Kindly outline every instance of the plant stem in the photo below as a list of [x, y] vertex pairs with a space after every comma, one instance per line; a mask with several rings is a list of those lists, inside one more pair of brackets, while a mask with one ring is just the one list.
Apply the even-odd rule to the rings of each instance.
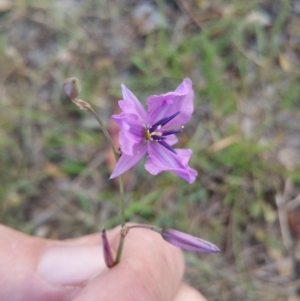
[[114, 153], [114, 155], [117, 162], [119, 157], [118, 155], [118, 152], [114, 145], [113, 141], [110, 135], [101, 119], [99, 118], [97, 114], [91, 106], [90, 106], [89, 110], [94, 116], [98, 122], [105, 136], [109, 142]]
[[120, 205], [121, 217], [121, 224], [122, 230], [125, 226], [125, 208], [124, 187], [123, 177], [121, 174], [119, 177], [119, 187], [121, 199]]
[[122, 251], [123, 249], [125, 236], [123, 234], [122, 236], [122, 231], [124, 228], [122, 227], [120, 240], [119, 242], [116, 258], [114, 264], [115, 265], [119, 263], [121, 258]]
[[128, 226], [127, 229], [128, 232], [130, 229], [137, 228], [141, 228], [151, 230], [161, 234], [161, 233], [163, 229], [160, 228], [156, 226], [140, 225], [131, 225], [133, 226]]
[[161, 228], [155, 226], [141, 225], [131, 225], [133, 226], [124, 227], [122, 228], [121, 233], [121, 238], [120, 240], [118, 249], [115, 262], [114, 261], [114, 265], [118, 264], [120, 261], [122, 251], [125, 237], [129, 230], [132, 229], [137, 228], [141, 228], [151, 230], [161, 234], [162, 230]]
[[[125, 203], [124, 188], [124, 184], [122, 175], [120, 175], [119, 178], [120, 203], [121, 219], [121, 236], [118, 247], [116, 259], [114, 264], [116, 264], [120, 262], [120, 260], [123, 248], [125, 235], [123, 235], [125, 228], [126, 230], [125, 223]], [[98, 122], [106, 138], [109, 142], [114, 153], [114, 155], [117, 162], [119, 158], [118, 150], [115, 147], [112, 139], [104, 124], [92, 107], [90, 106], [88, 109], [94, 116]]]

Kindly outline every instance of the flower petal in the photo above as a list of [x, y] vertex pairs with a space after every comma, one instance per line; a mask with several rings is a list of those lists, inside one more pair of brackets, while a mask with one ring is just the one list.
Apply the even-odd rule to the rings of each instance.
[[119, 101], [119, 105], [122, 111], [127, 114], [134, 114], [138, 116], [138, 120], [142, 123], [146, 123], [147, 119], [147, 113], [143, 106], [133, 93], [124, 85], [122, 83], [121, 87], [122, 87], [123, 100]]
[[154, 142], [155, 143], [148, 143], [148, 152], [149, 154], [145, 165], [145, 169], [151, 174], [156, 175], [163, 171], [168, 170], [173, 172], [184, 179], [191, 184], [195, 181], [197, 174], [196, 170], [193, 169], [188, 166], [188, 162], [192, 153], [192, 150], [186, 149], [175, 149], [177, 154], [175, 154], [165, 148], [159, 144]]
[[112, 268], [114, 266], [114, 262], [112, 252], [107, 238], [106, 231], [103, 227], [101, 235], [102, 237], [102, 241], [104, 257], [106, 265], [108, 268]]
[[193, 110], [193, 104], [194, 92], [192, 88], [192, 81], [186, 77], [174, 92], [170, 92], [166, 94], [156, 95], [151, 96], [147, 99], [148, 111], [149, 115], [148, 120], [148, 125], [154, 124], [160, 120], [164, 118], [169, 117], [177, 112], [181, 112], [177, 116], [166, 124], [166, 127], [173, 126], [179, 126], [186, 123], [191, 117]]
[[211, 243], [205, 240], [195, 237], [183, 232], [173, 229], [164, 229], [161, 234], [164, 239], [171, 244], [172, 244], [180, 248], [193, 251], [209, 253], [215, 253], [221, 251], [218, 247]]
[[140, 142], [144, 137], [144, 133], [145, 129], [138, 120], [137, 116], [138, 115], [121, 113], [122, 114], [114, 115], [112, 117], [118, 124], [121, 128], [121, 130], [119, 136], [119, 140], [120, 146], [122, 153], [131, 156], [134, 154], [133, 151], [134, 145], [135, 145]]
[[165, 138], [165, 142], [166, 142], [171, 146], [177, 143], [178, 142], [178, 138], [174, 135], [168, 135], [170, 136], [165, 136], [166, 140]]
[[147, 145], [148, 144], [143, 141], [141, 141], [141, 142], [133, 146], [133, 156], [125, 155], [127, 154], [122, 154], [116, 165], [116, 166], [112, 173], [110, 177], [110, 179], [114, 178], [122, 174], [128, 170], [137, 163], [146, 152], [147, 150]]

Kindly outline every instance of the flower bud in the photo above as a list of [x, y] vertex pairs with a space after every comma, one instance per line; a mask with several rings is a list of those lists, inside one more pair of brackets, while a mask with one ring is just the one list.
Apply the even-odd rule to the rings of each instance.
[[73, 77], [65, 80], [63, 84], [63, 89], [67, 96], [69, 96], [72, 100], [77, 98], [79, 96], [81, 89], [81, 87], [79, 79], [77, 77]]
[[177, 230], [173, 229], [163, 229], [161, 233], [163, 239], [173, 245], [183, 249], [199, 252], [211, 253], [215, 253], [221, 251], [218, 247], [211, 243], [202, 239], [198, 238]]
[[114, 266], [114, 262], [110, 246], [109, 245], [106, 234], [106, 231], [103, 227], [102, 232], [102, 236], [103, 250], [105, 262], [108, 268], [112, 268]]

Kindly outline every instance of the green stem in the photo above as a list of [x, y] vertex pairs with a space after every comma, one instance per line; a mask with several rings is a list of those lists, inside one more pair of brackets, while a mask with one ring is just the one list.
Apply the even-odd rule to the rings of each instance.
[[[124, 184], [122, 175], [120, 175], [119, 178], [120, 203], [121, 219], [121, 237], [119, 242], [115, 264], [119, 263], [120, 261], [121, 256], [123, 248], [125, 235], [123, 235], [125, 228], [125, 201], [124, 188]], [[114, 155], [117, 162], [119, 158], [118, 150], [115, 147], [112, 139], [104, 124], [92, 107], [90, 106], [88, 109], [94, 116], [98, 122], [106, 138], [109, 142], [114, 153]]]
[[128, 226], [127, 229], [128, 232], [130, 229], [137, 228], [141, 228], [151, 230], [161, 234], [163, 230], [163, 229], [160, 228], [156, 226], [140, 225], [131, 225], [133, 226]]
[[132, 229], [137, 228], [141, 228], [151, 230], [161, 234], [163, 229], [159, 228], [155, 226], [141, 225], [134, 225], [130, 226], [122, 228], [121, 233], [121, 238], [119, 243], [119, 247], [117, 253], [116, 259], [114, 265], [118, 264], [120, 261], [122, 251], [125, 237], [129, 230]]
[[119, 263], [121, 258], [122, 250], [123, 250], [125, 235], [124, 237], [121, 233], [121, 236], [118, 247], [116, 258], [114, 264], [115, 265]]
[[114, 153], [114, 155], [117, 162], [119, 157], [118, 155], [118, 152], [114, 145], [113, 141], [110, 135], [101, 119], [99, 118], [97, 114], [91, 106], [90, 106], [89, 110], [94, 116], [98, 122], [105, 136], [109, 142]]
[[119, 177], [119, 187], [121, 199], [120, 205], [121, 215], [121, 224], [122, 230], [125, 226], [125, 205], [124, 194], [124, 186], [123, 177], [121, 174]]

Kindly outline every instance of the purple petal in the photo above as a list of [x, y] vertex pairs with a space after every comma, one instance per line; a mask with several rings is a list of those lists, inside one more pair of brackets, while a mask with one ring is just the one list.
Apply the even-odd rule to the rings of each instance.
[[194, 182], [197, 175], [196, 171], [188, 166], [188, 162], [192, 153], [192, 151], [188, 149], [175, 149], [177, 155], [171, 152], [159, 144], [157, 143], [148, 143], [148, 152], [149, 154], [145, 165], [145, 169], [151, 174], [156, 175], [163, 171], [168, 170], [173, 172], [184, 179], [191, 184]]
[[178, 141], [177, 137], [174, 135], [168, 135], [170, 136], [166, 136], [166, 140], [165, 141], [171, 146], [177, 143]]
[[110, 246], [109, 245], [106, 234], [106, 231], [103, 227], [102, 232], [102, 238], [103, 250], [105, 262], [108, 268], [112, 268], [114, 266], [114, 262]]
[[166, 94], [156, 95], [151, 96], [147, 99], [148, 111], [149, 115], [148, 120], [148, 125], [154, 124], [161, 119], [166, 118], [174, 114], [179, 111], [181, 113], [170, 121], [168, 123], [166, 126], [180, 126], [186, 123], [191, 117], [193, 110], [193, 103], [194, 93], [192, 87], [192, 81], [186, 77], [174, 92], [170, 92]]
[[144, 139], [144, 133], [145, 129], [138, 120], [137, 116], [138, 115], [121, 113], [122, 114], [114, 115], [112, 117], [118, 124], [121, 128], [120, 134], [119, 135], [119, 139], [120, 147], [123, 153], [127, 155], [132, 156], [133, 154], [133, 147]]
[[125, 85], [121, 85], [122, 88], [123, 100], [119, 101], [119, 105], [122, 111], [127, 114], [134, 114], [138, 116], [138, 118], [141, 123], [145, 123], [147, 120], [147, 112], [139, 101], [135, 96]]
[[164, 239], [171, 244], [180, 248], [193, 251], [209, 253], [215, 253], [221, 251], [218, 247], [211, 243], [205, 240], [198, 238], [177, 230], [173, 229], [164, 229], [161, 234]]
[[146, 152], [147, 150], [147, 145], [148, 144], [143, 141], [133, 146], [133, 155], [131, 156], [124, 154], [122, 154], [116, 165], [116, 166], [112, 173], [110, 177], [110, 179], [114, 178], [122, 174], [128, 170], [137, 163]]

